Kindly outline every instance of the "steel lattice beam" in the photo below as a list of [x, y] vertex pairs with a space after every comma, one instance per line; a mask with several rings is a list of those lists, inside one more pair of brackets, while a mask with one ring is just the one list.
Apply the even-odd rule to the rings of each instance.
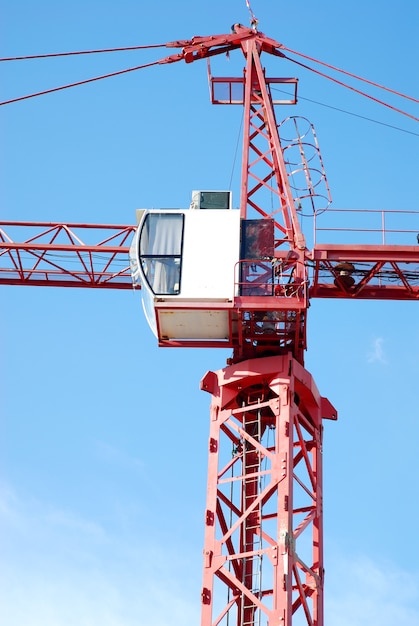
[[[270, 85], [273, 80], [295, 83], [294, 79], [266, 79], [259, 56], [263, 52], [282, 58], [281, 44], [252, 29], [235, 24], [232, 33], [172, 43], [168, 47], [184, 47], [181, 53], [162, 59], [160, 63], [191, 62], [240, 49], [247, 61], [243, 78], [211, 79], [212, 102], [244, 105], [244, 118], [240, 209], [242, 219], [270, 219], [276, 225], [272, 253], [255, 260], [270, 269], [270, 295], [240, 295], [219, 306], [228, 310], [230, 330], [229, 347], [234, 348], [232, 366], [205, 376], [201, 387], [212, 395], [202, 598], [202, 626], [323, 626], [323, 551], [321, 443], [323, 418], [336, 419], [336, 412], [327, 400], [320, 396], [309, 373], [302, 367], [306, 345], [306, 316], [310, 297], [419, 300], [419, 246], [317, 246], [309, 252], [299, 223], [302, 213], [298, 198], [308, 197], [313, 205], [314, 190], [306, 157], [302, 153], [302, 170], [307, 182], [302, 197], [297, 184], [292, 188], [289, 180], [295, 165], [279, 135]], [[128, 250], [136, 226], [11, 222], [0, 222], [0, 284], [96, 288], [131, 289]], [[216, 86], [230, 86], [229, 96], [225, 100], [215, 97]], [[304, 137], [297, 131], [295, 147], [302, 149]], [[242, 259], [252, 273], [251, 259]], [[296, 92], [287, 104], [296, 104]], [[203, 305], [191, 303], [188, 310]], [[174, 301], [170, 307], [184, 306]]]
[[325, 245], [315, 247], [312, 252], [308, 254], [308, 262], [312, 270], [312, 279], [309, 293], [309, 297], [330, 298], [396, 300], [419, 300], [419, 246], [383, 245]]
[[2, 221], [0, 225], [0, 284], [94, 288], [130, 289], [132, 285], [128, 257], [129, 246], [135, 229], [135, 225], [72, 224], [37, 222], [20, 222]]
[[200, 386], [212, 395], [209, 446], [209, 461], [202, 601], [202, 626], [289, 626], [297, 619], [299, 624], [322, 626], [323, 620], [322, 465], [321, 460], [322, 417], [336, 419], [336, 412], [327, 400], [320, 396], [310, 374], [289, 355], [249, 360], [206, 375]]

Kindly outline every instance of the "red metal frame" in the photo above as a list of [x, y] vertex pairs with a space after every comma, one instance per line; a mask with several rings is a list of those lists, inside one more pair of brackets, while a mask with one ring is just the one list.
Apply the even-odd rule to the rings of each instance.
[[[65, 287], [131, 289], [132, 283], [128, 258], [129, 245], [135, 229], [134, 225], [72, 224], [37, 222], [23, 222], [1, 221], [0, 226], [0, 284]], [[14, 241], [15, 231], [21, 238], [19, 242]]]
[[[162, 64], [183, 60], [189, 62], [241, 49], [247, 62], [243, 79], [211, 79], [214, 102], [219, 103], [213, 85], [224, 83], [230, 86], [237, 82], [243, 85], [244, 125], [240, 211], [243, 218], [271, 218], [275, 225], [273, 294], [265, 297], [239, 296], [225, 307], [229, 308], [233, 357], [227, 369], [205, 375], [201, 388], [212, 394], [201, 626], [290, 626], [294, 623], [323, 626], [323, 556], [321, 439], [323, 418], [336, 419], [336, 412], [328, 401], [319, 394], [309, 373], [303, 367], [306, 338], [306, 315], [310, 297], [401, 299], [419, 299], [419, 246], [336, 246], [316, 245], [311, 252], [307, 250], [289, 180], [270, 89], [260, 59], [262, 51], [282, 58], [281, 44], [252, 29], [235, 24], [232, 34], [195, 38], [190, 41], [174, 42], [167, 47], [183, 47], [182, 52], [161, 60]], [[2, 222], [0, 226], [0, 284], [131, 289], [128, 257], [129, 243], [136, 226]], [[22, 243], [12, 240], [16, 228]], [[223, 103], [236, 104], [232, 94]], [[160, 345], [188, 345], [182, 341]], [[191, 341], [190, 346], [208, 345]]]
[[322, 466], [321, 459], [322, 418], [337, 419], [336, 411], [325, 398], [321, 397], [309, 373], [290, 355], [243, 361], [217, 372], [210, 372], [202, 379], [201, 388], [212, 394], [209, 446], [208, 488], [205, 521], [204, 571], [202, 597], [202, 626], [271, 626], [275, 625], [290, 626], [295, 618], [301, 624], [316, 626], [323, 624]]
[[[312, 283], [310, 289], [310, 297], [364, 299], [397, 300], [419, 300], [419, 246], [377, 245], [323, 245], [314, 247], [313, 251], [308, 255], [309, 262], [312, 262], [313, 272]], [[343, 263], [349, 265], [349, 273], [339, 271]]]
[[[262, 217], [282, 217], [281, 222], [275, 222], [279, 233], [279, 243], [288, 242], [292, 248], [297, 247], [304, 250], [305, 242], [300, 227], [297, 213], [289, 183], [279, 137], [273, 104], [261, 63], [258, 39], [245, 41], [243, 47], [247, 62], [245, 73], [244, 108], [244, 123], [240, 209], [243, 217], [249, 217], [250, 211], [255, 211]], [[274, 196], [274, 209], [269, 213], [266, 208], [266, 195], [261, 196], [263, 200], [257, 198], [264, 192]]]

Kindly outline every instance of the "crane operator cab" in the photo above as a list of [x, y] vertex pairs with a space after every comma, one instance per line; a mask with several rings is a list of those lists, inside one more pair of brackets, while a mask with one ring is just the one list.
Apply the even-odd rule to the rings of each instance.
[[277, 351], [299, 341], [297, 319], [306, 305], [306, 288], [295, 279], [289, 252], [276, 252], [274, 240], [274, 219], [241, 219], [239, 210], [231, 208], [231, 191], [195, 191], [189, 209], [144, 210], [137, 213], [139, 223], [130, 250], [130, 264], [134, 286], [140, 286], [145, 316], [161, 347], [249, 347], [249, 353], [274, 347]]
[[230, 346], [231, 334], [231, 313], [234, 301], [237, 265], [240, 252], [240, 211], [231, 208], [231, 191], [197, 191], [192, 193], [192, 202], [189, 209], [146, 210], [138, 212], [139, 223], [130, 250], [130, 264], [134, 285], [140, 285], [144, 312], [148, 323], [161, 345], [185, 346], [189, 345], [206, 346], [225, 344]]

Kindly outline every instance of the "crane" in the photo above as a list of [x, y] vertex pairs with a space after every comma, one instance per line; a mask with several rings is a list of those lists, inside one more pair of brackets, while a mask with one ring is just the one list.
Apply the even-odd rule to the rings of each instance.
[[[153, 301], [156, 317], [156, 332], [160, 346], [230, 347], [234, 354], [224, 369], [204, 375], [200, 387], [212, 396], [208, 452], [209, 460], [202, 595], [202, 626], [232, 623], [243, 626], [303, 623], [323, 626], [323, 616], [322, 419], [337, 419], [337, 411], [319, 392], [310, 373], [304, 368], [307, 311], [311, 298], [417, 300], [419, 250], [417, 245], [393, 245], [315, 244], [309, 250], [300, 226], [303, 203], [308, 203], [316, 214], [317, 191], [306, 156], [305, 143], [295, 118], [290, 120], [295, 132], [291, 144], [285, 146], [275, 113], [275, 93], [277, 85], [295, 90], [285, 103], [297, 103], [297, 79], [289, 78], [271, 79], [265, 75], [260, 58], [262, 53], [283, 57], [283, 46], [257, 30], [236, 24], [231, 34], [175, 42], [183, 49], [165, 62], [194, 61], [241, 49], [247, 63], [243, 77], [216, 78], [209, 73], [212, 103], [241, 105], [245, 108], [240, 207], [240, 248], [234, 266], [233, 296], [220, 303], [204, 298], [198, 303], [159, 295]], [[119, 262], [127, 257], [132, 234], [141, 232], [136, 226], [1, 222], [1, 254], [4, 264], [0, 271], [0, 284], [132, 289], [132, 268]], [[191, 313], [224, 320], [223, 337], [181, 335], [168, 332], [164, 319], [184, 316]], [[295, 192], [287, 155], [295, 147], [302, 162], [297, 164], [305, 179], [303, 193]], [[33, 231], [23, 243], [8, 233], [22, 227]], [[53, 254], [76, 256], [79, 267], [68, 267]], [[95, 233], [95, 244], [85, 243], [84, 234]], [[144, 262], [139, 245], [134, 250], [139, 266]], [[320, 179], [328, 192], [320, 158]], [[314, 140], [315, 155], [320, 157]]]

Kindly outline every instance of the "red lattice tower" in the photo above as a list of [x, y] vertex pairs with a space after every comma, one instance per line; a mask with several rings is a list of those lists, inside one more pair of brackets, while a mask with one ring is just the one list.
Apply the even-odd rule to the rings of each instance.
[[[316, 245], [308, 250], [299, 223], [305, 202], [315, 209], [316, 192], [305, 156], [302, 134], [286, 140], [275, 116], [275, 104], [295, 104], [297, 81], [292, 78], [267, 78], [260, 59], [262, 52], [283, 58], [282, 45], [255, 30], [236, 24], [231, 34], [206, 37], [166, 45], [183, 48], [181, 53], [162, 59], [160, 63], [190, 62], [241, 49], [246, 62], [243, 77], [210, 78], [212, 103], [243, 105], [244, 121], [240, 208], [242, 220], [265, 222], [273, 236], [264, 256], [241, 259], [240, 283], [258, 288], [272, 286], [263, 296], [239, 288], [230, 311], [232, 358], [225, 369], [205, 374], [200, 387], [212, 395], [209, 444], [208, 496], [206, 506], [201, 626], [323, 626], [323, 549], [321, 440], [323, 419], [337, 419], [336, 410], [319, 393], [310, 374], [304, 368], [307, 308], [311, 297], [360, 299], [364, 298], [411, 300], [419, 299], [419, 246], [390, 245]], [[129, 241], [136, 226], [2, 222], [0, 226], [0, 284], [131, 289], [131, 281], [128, 259]], [[294, 91], [286, 100], [277, 100], [271, 91], [278, 84]], [[293, 168], [292, 149], [300, 153], [302, 167]], [[303, 176], [304, 185], [293, 185], [294, 176]], [[27, 233], [24, 242], [15, 239], [21, 231]]]

